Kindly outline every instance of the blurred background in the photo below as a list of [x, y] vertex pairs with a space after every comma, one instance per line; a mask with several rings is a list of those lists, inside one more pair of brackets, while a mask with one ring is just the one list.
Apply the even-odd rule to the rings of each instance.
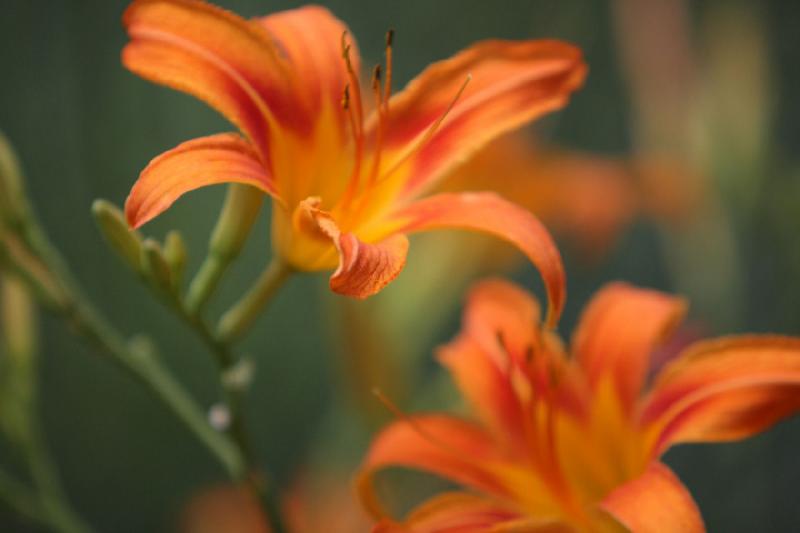
[[[321, 2], [351, 26], [367, 66], [382, 60], [384, 31], [395, 28], [395, 91], [428, 64], [483, 38], [561, 38], [582, 47], [591, 71], [587, 82], [564, 110], [539, 122], [509, 149], [533, 162], [527, 173], [499, 172], [490, 155], [462, 180], [497, 189], [539, 212], [555, 231], [567, 264], [569, 299], [560, 330], [567, 337], [588, 297], [607, 280], [620, 279], [685, 295], [693, 305], [684, 339], [747, 331], [800, 335], [800, 137], [799, 4], [784, 1], [672, 0], [597, 2], [534, 0], [380, 2], [341, 0]], [[91, 297], [124, 333], [151, 332], [168, 364], [205, 406], [211, 406], [218, 394], [213, 360], [185, 327], [147, 293], [103, 241], [88, 211], [95, 197], [122, 204], [139, 171], [154, 156], [186, 139], [231, 129], [218, 115], [194, 99], [144, 81], [122, 69], [118, 56], [126, 39], [119, 21], [126, 2], [113, 0], [3, 0], [0, 4], [0, 127], [19, 153], [34, 208]], [[542, 294], [536, 273], [511, 251], [481, 238], [446, 233], [415, 238], [406, 273], [378, 297], [365, 303], [345, 302], [328, 292], [326, 275], [300, 276], [291, 280], [240, 347], [257, 361], [257, 373], [247, 406], [259, 454], [287, 487], [302, 473], [332, 470], [344, 483], [365, 450], [369, 433], [388, 418], [384, 408], [368, 393], [373, 384], [383, 387], [405, 410], [448, 407], [456, 398], [430, 354], [458, 329], [461, 295], [471, 279], [483, 274], [507, 275]], [[225, 480], [210, 456], [138, 384], [75, 339], [62, 321], [41, 315], [41, 411], [46, 434], [73, 504], [99, 532], [176, 531], [186, 503], [198, 490]], [[800, 422], [797, 418], [743, 443], [714, 446], [684, 446], [666, 456], [698, 501], [710, 531], [791, 531], [800, 524], [798, 505]], [[193, 193], [144, 230], [161, 239], [169, 229], [181, 229], [189, 245], [191, 273], [202, 259], [225, 190], [214, 188]], [[270, 255], [267, 211], [210, 307], [211, 315], [222, 311], [253, 282]], [[220, 4], [245, 16], [256, 16], [301, 4], [282, 0], [218, 0]], [[0, 508], [0, 531], [39, 531]], [[14, 464], [14, 452], [0, 444], [0, 463]], [[452, 264], [456, 249], [470, 258]]]

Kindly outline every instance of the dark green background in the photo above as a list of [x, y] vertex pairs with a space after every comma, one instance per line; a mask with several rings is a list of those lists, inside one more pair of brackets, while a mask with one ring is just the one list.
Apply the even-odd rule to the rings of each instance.
[[[2, 0], [0, 4], [0, 127], [15, 144], [27, 173], [30, 195], [45, 225], [97, 303], [125, 333], [153, 332], [170, 366], [207, 405], [216, 397], [212, 360], [181, 324], [152, 299], [109, 252], [94, 227], [88, 210], [93, 199], [103, 196], [121, 205], [140, 168], [152, 157], [182, 141], [229, 128], [221, 118], [193, 99], [145, 82], [122, 69], [118, 55], [126, 39], [119, 23], [124, 1]], [[44, 417], [48, 434], [73, 503], [98, 530], [118, 533], [171, 530], [180, 505], [194, 487], [223, 479], [206, 452], [134, 382], [76, 341], [62, 323], [45, 317], [42, 324]], [[447, 56], [481, 37], [557, 37], [572, 40], [584, 49], [591, 68], [590, 80], [565, 111], [545, 124], [548, 136], [566, 146], [623, 156], [630, 149], [630, 101], [615, 48], [611, 16], [604, 2], [550, 0], [440, 1], [339, 1], [325, 3], [353, 29], [368, 64], [380, 59], [384, 30], [396, 28], [396, 80], [403, 83], [430, 61]], [[744, 278], [742, 316], [724, 331], [774, 331], [800, 335], [800, 187], [795, 159], [800, 139], [800, 70], [800, 4], [776, 0], [759, 3], [769, 37], [769, 62], [773, 68], [775, 117], [764, 189], [751, 215], [739, 217], [735, 203], [722, 200], [733, 220]], [[310, 445], [317, 423], [335, 401], [336, 363], [325, 313], [330, 309], [322, 275], [293, 279], [243, 346], [259, 360], [257, 379], [248, 407], [262, 457], [285, 479]], [[800, 420], [791, 421], [751, 441], [731, 445], [682, 447], [667, 456], [698, 500], [711, 531], [790, 531], [800, 529], [800, 508], [798, 504]], [[571, 293], [563, 329], [568, 332], [591, 291], [607, 280], [619, 278], [664, 289], [672, 288], [653, 223], [642, 219], [624, 234], [612, 254], [598, 265], [587, 267], [566, 251]], [[169, 228], [180, 227], [190, 244], [192, 267], [199, 263], [222, 196], [221, 188], [197, 192], [145, 229], [148, 234], [162, 237]], [[267, 215], [215, 301], [217, 311], [248, 286], [269, 255]], [[227, 0], [223, 5], [251, 17], [299, 4], [285, 1]], [[29, 531], [11, 517], [0, 513], [0, 531]], [[455, 315], [436, 340], [449, 338], [457, 324]], [[698, 21], [711, 2], [692, 2]], [[529, 270], [517, 279], [534, 279]]]

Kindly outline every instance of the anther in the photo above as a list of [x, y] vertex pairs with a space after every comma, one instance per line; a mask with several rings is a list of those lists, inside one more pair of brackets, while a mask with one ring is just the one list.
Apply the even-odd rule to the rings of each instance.
[[526, 348], [524, 356], [525, 357], [525, 361], [528, 365], [532, 362], [534, 355], [534, 350], [533, 345], [528, 345]]
[[394, 35], [394, 29], [389, 29], [386, 34], [386, 48], [385, 52], [386, 62], [386, 71], [383, 102], [384, 100], [385, 111], [388, 111], [389, 99], [391, 91], [392, 75], [392, 50]]
[[341, 102], [342, 107], [345, 111], [349, 109], [350, 99], [349, 84], [346, 84], [343, 91]]
[[378, 89], [380, 88], [381, 74], [381, 66], [376, 64], [373, 69], [372, 76], [372, 84], [373, 88]]

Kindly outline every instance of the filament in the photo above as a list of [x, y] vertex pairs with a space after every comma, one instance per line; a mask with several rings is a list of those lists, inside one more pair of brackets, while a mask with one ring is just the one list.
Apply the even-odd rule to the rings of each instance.
[[400, 158], [393, 166], [382, 178], [382, 181], [386, 179], [399, 169], [404, 163], [423, 148], [436, 132], [462, 95], [468, 84], [472, 79], [471, 74], [467, 76], [457, 92], [444, 111], [431, 125], [419, 141]]
[[464, 453], [452, 447], [436, 438], [432, 435], [415, 420], [410, 416], [404, 412], [383, 393], [380, 388], [376, 387], [371, 391], [381, 403], [398, 419], [406, 423], [425, 441], [449, 455], [454, 459], [465, 464], [469, 462], [464, 457]]
[[355, 149], [353, 170], [344, 193], [342, 202], [345, 207], [354, 197], [359, 185], [364, 148], [363, 123], [363, 111], [360, 84], [357, 74], [354, 70], [350, 56], [351, 45], [347, 42], [347, 32], [343, 32], [341, 39], [342, 56], [347, 70], [349, 81], [346, 85], [343, 96], [343, 103], [347, 103], [345, 110], [347, 112], [351, 131], [353, 136]]

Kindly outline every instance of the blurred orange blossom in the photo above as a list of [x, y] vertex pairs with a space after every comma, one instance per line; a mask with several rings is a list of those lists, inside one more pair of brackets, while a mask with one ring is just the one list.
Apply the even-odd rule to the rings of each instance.
[[[340, 472], [326, 471], [302, 476], [296, 480], [285, 497], [283, 508], [291, 533], [351, 533], [369, 530], [369, 523], [364, 512], [359, 506], [352, 492], [348, 475]], [[270, 533], [257, 500], [245, 489], [232, 485], [220, 485], [205, 489], [192, 496], [181, 513], [179, 529], [180, 533]]]
[[[539, 304], [527, 293], [504, 281], [485, 281], [470, 292], [460, 335], [438, 354], [478, 418], [478, 423], [447, 415], [402, 415], [376, 437], [364, 462], [358, 485], [365, 506], [379, 523], [375, 532], [581, 531], [688, 532], [704, 530], [700, 513], [686, 488], [659, 458], [674, 443], [732, 441], [760, 432], [800, 408], [800, 339], [775, 336], [740, 336], [693, 343], [657, 372], [651, 383], [646, 382], [652, 354], [683, 317], [686, 306], [682, 299], [616, 282], [602, 289], [585, 310], [572, 341], [572, 358], [554, 332], [541, 329]], [[401, 524], [391, 519], [373, 490], [373, 475], [380, 469], [395, 466], [410, 467], [443, 476], [470, 490], [445, 493], [420, 505]]]
[[[164, 211], [182, 194], [205, 185], [242, 182], [273, 197], [273, 244], [280, 257], [295, 269], [309, 271], [336, 269], [329, 282], [333, 291], [357, 297], [370, 296], [395, 278], [405, 264], [407, 233], [445, 227], [458, 227], [491, 233], [518, 246], [541, 271], [556, 317], [563, 303], [563, 270], [558, 253], [544, 227], [527, 211], [491, 193], [444, 193], [422, 197], [466, 156], [501, 134], [565, 105], [570, 93], [582, 84], [586, 70], [579, 49], [559, 41], [484, 41], [427, 68], [402, 91], [391, 96], [392, 32], [387, 35], [385, 74], [376, 66], [370, 87], [363, 91], [359, 80], [360, 58], [345, 25], [322, 7], [310, 6], [249, 20], [197, 0], [137, 0], [125, 12], [124, 23], [131, 38], [123, 52], [123, 63], [132, 71], [148, 79], [191, 94], [207, 102], [229, 119], [243, 134], [219, 134], [188, 141], [154, 159], [141, 174], [125, 205], [129, 223], [136, 228]], [[372, 94], [371, 105], [363, 93]]]

